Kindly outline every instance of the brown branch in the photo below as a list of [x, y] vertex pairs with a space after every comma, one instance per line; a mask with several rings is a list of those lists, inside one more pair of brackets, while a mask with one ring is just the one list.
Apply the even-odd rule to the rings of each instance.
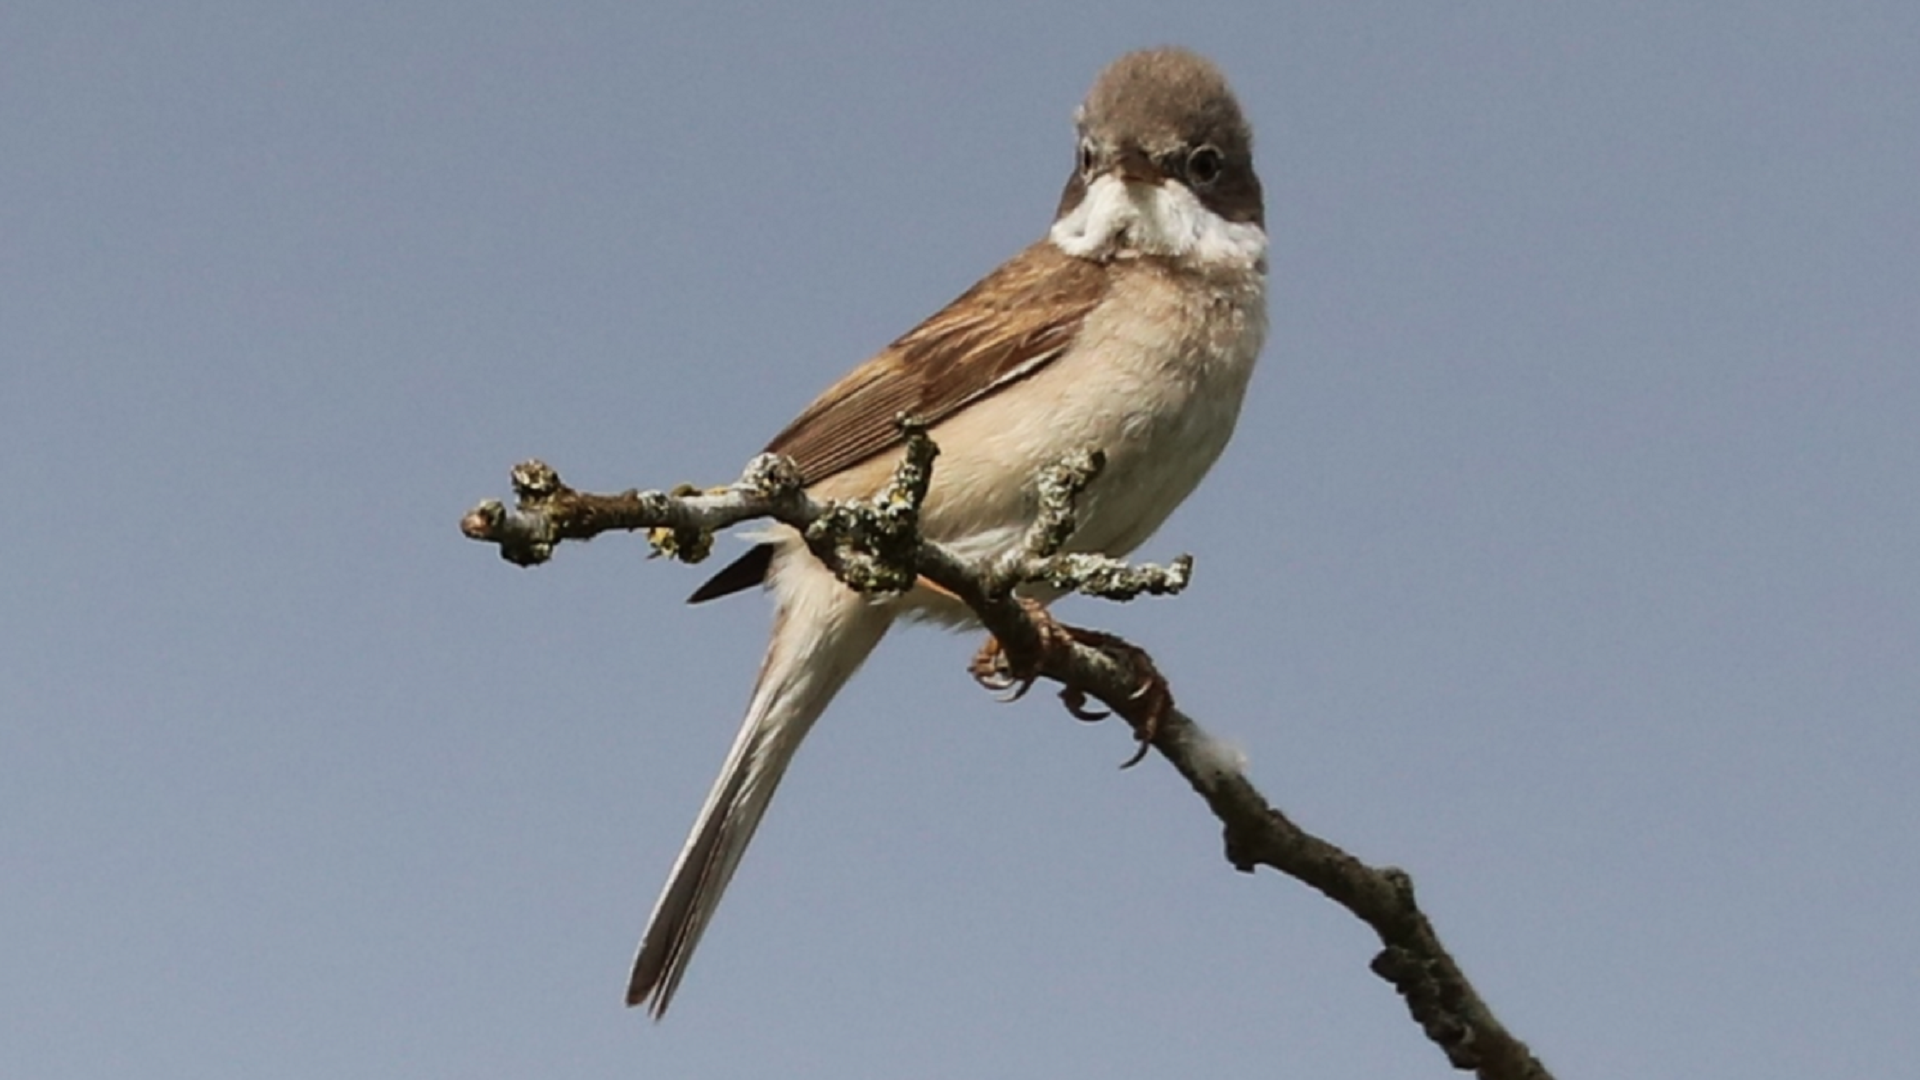
[[1036, 677], [1056, 681], [1074, 715], [1088, 717], [1080, 704], [1093, 697], [1129, 723], [1140, 740], [1171, 763], [1222, 821], [1227, 861], [1244, 873], [1265, 865], [1315, 888], [1371, 927], [1383, 945], [1369, 968], [1399, 991], [1415, 1021], [1453, 1067], [1492, 1080], [1551, 1080], [1546, 1068], [1500, 1024], [1443, 945], [1416, 901], [1411, 878], [1398, 868], [1369, 866], [1339, 847], [1302, 829], [1268, 802], [1244, 774], [1241, 759], [1175, 706], [1145, 652], [1110, 635], [1060, 628], [1035, 605], [1022, 604], [1014, 590], [1033, 583], [1115, 598], [1180, 591], [1192, 566], [1184, 555], [1166, 568], [1130, 565], [1100, 556], [1061, 553], [1073, 530], [1074, 499], [1104, 464], [1095, 452], [1050, 466], [1040, 477], [1041, 513], [1018, 549], [986, 565], [972, 564], [917, 534], [917, 516], [937, 450], [918, 425], [903, 420], [909, 449], [891, 485], [871, 500], [820, 502], [806, 494], [790, 461], [770, 454], [755, 459], [734, 485], [702, 493], [691, 487], [605, 496], [576, 492], [540, 461], [514, 468], [515, 508], [487, 499], [462, 518], [461, 529], [469, 538], [497, 544], [502, 557], [525, 567], [545, 562], [561, 540], [587, 540], [605, 531], [647, 529], [654, 552], [692, 562], [705, 558], [715, 531], [749, 519], [770, 518], [802, 530], [811, 550], [856, 590], [898, 594], [923, 577], [966, 602], [999, 644], [1001, 669], [1021, 691]]

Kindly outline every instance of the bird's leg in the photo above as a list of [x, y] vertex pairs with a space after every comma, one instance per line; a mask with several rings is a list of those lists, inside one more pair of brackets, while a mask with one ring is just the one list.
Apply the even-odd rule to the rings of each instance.
[[[1113, 634], [1095, 630], [1066, 627], [1067, 633], [1079, 643], [1102, 651], [1122, 662], [1137, 679], [1126, 705], [1118, 709], [1132, 727], [1138, 745], [1134, 754], [1121, 764], [1121, 769], [1130, 768], [1144, 759], [1165, 718], [1173, 709], [1173, 699], [1169, 685], [1146, 651]], [[1107, 717], [1108, 713], [1086, 708], [1086, 694], [1074, 686], [1063, 687], [1060, 695], [1070, 713], [1080, 720], [1091, 721]]]
[[[970, 674], [983, 686], [1003, 695], [1002, 700], [1011, 702], [1025, 695], [1036, 680], [1049, 654], [1069, 641], [1103, 651], [1124, 664], [1140, 678], [1121, 711], [1132, 726], [1139, 745], [1136, 753], [1121, 766], [1125, 769], [1141, 761], [1174, 703], [1169, 686], [1145, 651], [1113, 634], [1061, 624], [1040, 602], [1023, 598], [1020, 602], [1040, 632], [1040, 652], [1031, 664], [1015, 666], [997, 638], [990, 636], [969, 665]], [[1060, 692], [1060, 698], [1071, 715], [1089, 723], [1107, 718], [1111, 713], [1089, 707], [1086, 691], [1068, 684]]]
[[1057, 621], [1039, 601], [1024, 597], [1017, 600], [1037, 629], [1040, 647], [1030, 664], [1016, 665], [997, 637], [989, 636], [968, 666], [969, 672], [980, 685], [991, 691], [1001, 694], [1004, 702], [1016, 701], [1024, 696], [1036, 680], [1046, 657], [1063, 640], [1067, 640], [1071, 630]]

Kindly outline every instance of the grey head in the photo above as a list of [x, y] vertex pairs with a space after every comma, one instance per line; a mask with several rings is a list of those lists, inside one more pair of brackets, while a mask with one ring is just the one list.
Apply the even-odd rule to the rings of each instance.
[[1064, 218], [1080, 204], [1094, 180], [1110, 173], [1131, 184], [1153, 185], [1174, 182], [1187, 187], [1203, 205], [1226, 221], [1265, 228], [1261, 186], [1252, 164], [1252, 132], [1225, 77], [1211, 61], [1185, 48], [1163, 47], [1127, 53], [1102, 70], [1074, 118], [1079, 137], [1075, 170], [1063, 192], [1057, 216]]

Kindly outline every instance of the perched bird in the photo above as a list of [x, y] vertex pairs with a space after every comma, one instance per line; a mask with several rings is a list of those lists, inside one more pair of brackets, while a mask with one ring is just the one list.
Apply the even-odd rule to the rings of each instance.
[[[1208, 59], [1179, 48], [1158, 48], [1125, 54], [1101, 72], [1076, 116], [1076, 159], [1048, 234], [827, 389], [766, 447], [793, 459], [813, 496], [834, 499], [869, 496], [885, 484], [899, 458], [898, 414], [925, 420], [942, 452], [920, 520], [924, 535], [967, 557], [992, 557], [1018, 542], [1037, 509], [1036, 473], [1069, 452], [1093, 447], [1106, 453], [1106, 467], [1081, 498], [1071, 549], [1121, 555], [1145, 541], [1197, 485], [1229, 441], [1266, 329], [1266, 248], [1261, 187], [1253, 168], [1251, 131], [1224, 77]], [[635, 961], [626, 1001], [664, 1014], [725, 888], [802, 740], [829, 702], [901, 615], [970, 626], [968, 609], [924, 584], [901, 596], [876, 598], [852, 592], [815, 559], [792, 530], [781, 529], [693, 593], [695, 603], [765, 583], [777, 602], [772, 636], [741, 728], [657, 902]]]

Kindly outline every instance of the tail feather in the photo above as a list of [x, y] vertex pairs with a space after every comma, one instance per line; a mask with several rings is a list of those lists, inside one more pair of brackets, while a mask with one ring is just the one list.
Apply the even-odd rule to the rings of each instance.
[[763, 584], [768, 576], [777, 546], [772, 543], [760, 543], [728, 565], [700, 586], [686, 601], [690, 604], [698, 604]]
[[892, 615], [837, 583], [822, 567], [793, 565], [777, 584], [783, 593], [771, 642], [743, 724], [658, 900], [636, 957], [627, 994], [629, 1006], [647, 1003], [656, 1020], [665, 1013], [694, 950], [801, 741], [849, 676], [857, 669], [885, 633]]

